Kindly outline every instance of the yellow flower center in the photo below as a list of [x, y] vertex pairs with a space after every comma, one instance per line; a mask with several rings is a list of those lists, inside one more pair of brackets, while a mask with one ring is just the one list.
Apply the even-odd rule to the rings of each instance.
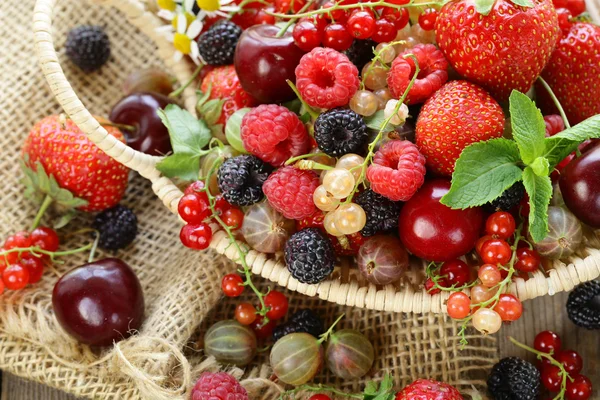
[[[191, 14], [187, 12], [185, 12], [185, 16], [187, 21], [186, 28], [193, 22], [195, 18], [194, 15]], [[172, 25], [176, 30], [177, 28], [177, 23], [178, 19], [181, 14], [179, 14], [175, 16], [172, 21]]]
[[176, 33], [174, 39], [174, 47], [179, 51], [184, 54], [189, 54], [191, 51], [191, 40], [188, 36], [184, 35], [186, 34]]
[[214, 11], [216, 11], [220, 9], [220, 4], [219, 0], [196, 0], [197, 5], [202, 9], [209, 12]]
[[174, 0], [157, 0], [157, 3], [159, 8], [171, 11], [175, 11], [176, 9], [176, 4]]

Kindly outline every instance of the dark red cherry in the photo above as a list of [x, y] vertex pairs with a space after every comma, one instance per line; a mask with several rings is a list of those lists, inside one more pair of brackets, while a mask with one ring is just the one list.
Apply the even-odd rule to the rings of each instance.
[[595, 145], [592, 149], [588, 150], [580, 157], [570, 162], [563, 170], [560, 177], [559, 183], [562, 195], [565, 203], [568, 208], [578, 219], [596, 229], [600, 228], [600, 145]]
[[156, 155], [164, 155], [171, 151], [171, 145], [168, 131], [159, 117], [157, 111], [174, 102], [166, 96], [156, 93], [135, 93], [122, 98], [113, 108], [109, 117], [110, 121], [120, 124], [130, 125], [136, 128], [133, 132], [123, 130], [128, 145], [134, 149], [147, 154]]
[[66, 273], [56, 284], [53, 291], [52, 302], [56, 318], [65, 331], [82, 343], [94, 346], [107, 346], [130, 335], [132, 331], [139, 329], [143, 320], [144, 308], [144, 298], [142, 288], [138, 279], [133, 270], [122, 260], [115, 258], [108, 258], [82, 265]]
[[285, 80], [295, 81], [295, 69], [304, 53], [295, 43], [290, 29], [280, 38], [275, 37], [281, 28], [271, 25], [256, 25], [244, 31], [237, 44], [234, 61], [236, 71], [243, 89], [262, 103], [279, 103], [294, 99], [295, 95]]
[[402, 242], [409, 251], [418, 257], [437, 262], [455, 259], [467, 253], [475, 246], [483, 225], [483, 214], [480, 208], [471, 208], [464, 210], [453, 210], [440, 203], [440, 199], [449, 191], [451, 181], [436, 179], [425, 183], [415, 195], [404, 204], [399, 219], [399, 232]]

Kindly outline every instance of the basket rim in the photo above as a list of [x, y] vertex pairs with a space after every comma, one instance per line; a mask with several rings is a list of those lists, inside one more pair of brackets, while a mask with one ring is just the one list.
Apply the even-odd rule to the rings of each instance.
[[[101, 149], [108, 155], [151, 181], [153, 190], [171, 212], [177, 215], [177, 205], [183, 193], [171, 180], [163, 176], [156, 168], [156, 164], [161, 158], [135, 151], [109, 134], [85, 107], [69, 83], [59, 62], [52, 35], [52, 14], [57, 0], [37, 0], [34, 11], [33, 26], [36, 53], [40, 67], [54, 95], [66, 113], [83, 132]], [[433, 295], [426, 294], [424, 289], [415, 292], [411, 284], [404, 285], [399, 291], [394, 285], [378, 287], [370, 283], [362, 285], [351, 272], [346, 278], [346, 282], [341, 282], [339, 277], [331, 277], [321, 283], [313, 285], [303, 284], [293, 278], [284, 263], [254, 250], [248, 250], [246, 261], [252, 272], [289, 289], [338, 304], [385, 311], [425, 313], [446, 313], [445, 303], [449, 295], [448, 291]], [[588, 256], [584, 258], [577, 257], [568, 265], [557, 260], [547, 275], [540, 271], [534, 272], [528, 280], [518, 277], [508, 286], [508, 292], [523, 300], [573, 289], [577, 284], [597, 278], [600, 274], [600, 249], [587, 247]], [[180, 82], [186, 82], [191, 76], [191, 71], [182, 63], [176, 63], [173, 58], [174, 48], [156, 32], [156, 28], [163, 25], [160, 19], [146, 8], [140, 0], [95, 0], [104, 6], [115, 7], [124, 13], [130, 21], [157, 44], [159, 56]], [[235, 262], [238, 258], [234, 246], [230, 246], [229, 239], [223, 230], [216, 230], [210, 245], [216, 252]], [[194, 88], [188, 87], [184, 92], [184, 101], [187, 108], [194, 112], [196, 98]], [[334, 274], [345, 275], [344, 271]]]

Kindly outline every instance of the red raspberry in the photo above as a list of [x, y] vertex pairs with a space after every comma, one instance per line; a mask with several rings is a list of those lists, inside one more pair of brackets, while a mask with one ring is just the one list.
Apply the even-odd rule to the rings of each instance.
[[554, 114], [552, 115], [548, 115], [544, 116], [544, 120], [546, 127], [546, 137], [554, 136], [558, 133], [562, 132], [565, 128], [563, 118], [559, 115]]
[[313, 194], [315, 190], [320, 184], [318, 175], [312, 171], [302, 170], [289, 166], [287, 166], [272, 173], [263, 185], [263, 191], [272, 207], [281, 213], [287, 218], [292, 219], [302, 219], [311, 215], [317, 210], [313, 200]]
[[244, 115], [241, 126], [241, 136], [245, 149], [262, 160], [276, 166], [280, 166], [291, 157], [307, 153], [311, 147], [310, 138], [305, 127], [298, 116], [284, 107], [273, 104], [269, 105], [260, 105]]
[[302, 97], [310, 106], [328, 109], [347, 105], [359, 87], [358, 70], [355, 65], [351, 63], [347, 56], [330, 48], [317, 47], [302, 57], [295, 71], [296, 79], [296, 85]]
[[247, 392], [234, 377], [224, 372], [214, 373], [206, 372], [201, 375], [192, 390], [191, 395], [191, 400], [248, 400], [249, 398]]
[[360, 232], [340, 237], [336, 237], [327, 233], [324, 227], [324, 214], [321, 210], [317, 209], [313, 214], [296, 222], [296, 228], [298, 231], [306, 228], [318, 228], [328, 235], [334, 248], [335, 252], [338, 256], [353, 256], [357, 255], [360, 248], [366, 239]]
[[393, 98], [399, 99], [407, 88], [415, 72], [415, 66], [414, 61], [411, 57], [404, 58], [403, 56], [409, 54], [414, 54], [417, 59], [420, 68], [420, 72], [413, 86], [405, 99], [405, 103], [410, 105], [424, 102], [448, 80], [448, 63], [441, 51], [431, 44], [420, 44], [399, 54], [393, 62], [387, 78], [387, 82]]
[[374, 155], [373, 162], [367, 169], [367, 179], [370, 181], [372, 190], [394, 201], [406, 201], [411, 198], [424, 182], [425, 168], [425, 158], [414, 144], [408, 141], [398, 140], [392, 140], [387, 143]]

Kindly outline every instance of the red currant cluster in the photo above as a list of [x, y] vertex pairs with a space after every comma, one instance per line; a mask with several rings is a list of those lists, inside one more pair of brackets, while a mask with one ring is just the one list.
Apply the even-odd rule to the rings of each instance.
[[19, 232], [7, 238], [0, 250], [0, 272], [2, 276], [0, 283], [0, 293], [6, 288], [10, 290], [19, 290], [24, 288], [28, 284], [32, 284], [37, 282], [41, 279], [45, 265], [51, 262], [49, 254], [56, 252], [59, 246], [59, 238], [57, 234], [53, 229], [46, 227], [39, 227], [30, 232]]

